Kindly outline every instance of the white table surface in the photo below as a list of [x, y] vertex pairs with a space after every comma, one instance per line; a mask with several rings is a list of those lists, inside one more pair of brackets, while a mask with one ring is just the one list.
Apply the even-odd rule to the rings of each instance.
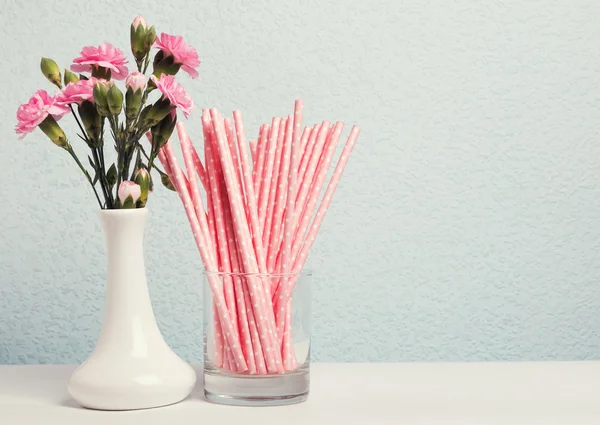
[[251, 425], [282, 425], [305, 424], [315, 425], [442, 424], [569, 424], [600, 424], [600, 362], [541, 362], [537, 363], [452, 363], [354, 364], [314, 364], [312, 368], [310, 397], [307, 403], [283, 407], [245, 408], [213, 405], [203, 400], [201, 380], [190, 398], [176, 405], [140, 411], [112, 412], [93, 411], [81, 408], [67, 395], [66, 384], [74, 366], [0, 366], [0, 424], [86, 425], [109, 424], [224, 425], [228, 424]]

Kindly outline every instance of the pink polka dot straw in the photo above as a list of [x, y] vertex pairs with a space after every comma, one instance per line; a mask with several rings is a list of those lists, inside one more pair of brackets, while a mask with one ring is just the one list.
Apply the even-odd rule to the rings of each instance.
[[204, 266], [212, 302], [211, 343], [213, 365], [231, 373], [264, 375], [291, 372], [299, 367], [294, 340], [293, 290], [339, 182], [359, 133], [359, 127], [353, 126], [321, 200], [321, 193], [343, 129], [343, 123], [338, 122], [332, 127], [328, 121], [303, 127], [303, 101], [297, 100], [292, 114], [285, 118], [274, 117], [266, 124], [260, 125], [257, 140], [247, 141], [241, 111], [234, 111], [232, 118], [223, 118], [216, 109], [203, 110], [201, 119], [204, 141], [200, 157], [182, 122], [177, 124], [177, 135], [180, 142], [186, 173], [179, 168], [171, 142], [161, 149], [157, 157], [179, 194]]

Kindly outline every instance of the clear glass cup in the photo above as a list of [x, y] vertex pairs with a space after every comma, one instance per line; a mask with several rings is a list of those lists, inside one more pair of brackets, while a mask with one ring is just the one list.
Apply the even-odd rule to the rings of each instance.
[[286, 405], [305, 401], [309, 394], [311, 273], [258, 275], [251, 274], [227, 273], [204, 271], [204, 390], [206, 398], [212, 402], [231, 405]]

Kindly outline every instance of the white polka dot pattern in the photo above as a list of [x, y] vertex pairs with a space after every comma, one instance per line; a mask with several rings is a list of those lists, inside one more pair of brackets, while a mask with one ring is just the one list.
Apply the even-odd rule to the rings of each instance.
[[[229, 273], [233, 271], [231, 266], [230, 257], [231, 248], [229, 245], [226, 226], [224, 203], [225, 194], [220, 182], [222, 181], [220, 166], [217, 153], [213, 148], [214, 138], [210, 122], [210, 118], [207, 111], [203, 111], [202, 120], [203, 127], [207, 127], [207, 133], [208, 137], [205, 141], [205, 148], [207, 163], [209, 185], [216, 219], [216, 227], [217, 235], [216, 239], [220, 263], [220, 272]], [[230, 275], [223, 275], [221, 278], [225, 300], [231, 318], [234, 323], [234, 331], [238, 333], [239, 339], [239, 331], [238, 314], [235, 302], [233, 280]]]
[[265, 159], [265, 165], [262, 176], [261, 175], [259, 183], [258, 200], [259, 198], [258, 211], [261, 236], [264, 232], [265, 222], [267, 206], [269, 198], [270, 186], [273, 180], [273, 171], [275, 160], [275, 155], [277, 147], [277, 141], [281, 119], [275, 116], [272, 121], [271, 130], [269, 137], [267, 151]]
[[289, 180], [289, 172], [291, 164], [291, 155], [292, 149], [294, 120], [291, 114], [287, 120], [281, 165], [279, 175], [277, 181], [277, 189], [275, 199], [271, 229], [268, 265], [270, 272], [278, 272], [274, 269], [275, 261], [277, 256], [279, 244], [279, 240], [282, 231], [283, 215], [286, 204]]
[[263, 125], [259, 136], [257, 148], [257, 156], [256, 165], [253, 171], [253, 181], [255, 193], [259, 193], [262, 176], [265, 163], [266, 159], [267, 148], [269, 136], [271, 129], [269, 125]]
[[[300, 161], [300, 128], [302, 125], [302, 118], [304, 105], [301, 100], [297, 100], [294, 106], [294, 113], [290, 165], [288, 177], [287, 198], [285, 218], [283, 233], [283, 242], [281, 258], [281, 267], [278, 272], [286, 274], [290, 272], [290, 258], [292, 247], [292, 233], [294, 229], [295, 210], [294, 205], [296, 198], [296, 194], [298, 179], [298, 164]], [[281, 317], [280, 310], [276, 310], [275, 317], [275, 321], [277, 324], [277, 334], [283, 345], [283, 365], [286, 370], [291, 370], [295, 362], [295, 356], [291, 346], [292, 320], [292, 301], [290, 300], [285, 306], [285, 317]], [[282, 277], [280, 285], [287, 286], [288, 277]]]
[[[310, 141], [307, 150], [310, 150], [311, 155], [305, 155], [300, 166], [299, 174], [301, 183], [298, 192], [296, 200], [296, 207], [300, 212], [304, 209], [306, 197], [312, 181], [320, 157], [328, 135], [330, 127], [330, 123], [324, 120], [318, 131], [313, 131], [314, 139], [312, 136], [312, 147]], [[299, 218], [300, 214], [295, 218]]]
[[[233, 111], [236, 134], [240, 156], [243, 177], [249, 214], [253, 242], [259, 268], [259, 272], [263, 274], [267, 274], [265, 252], [263, 247], [259, 221], [259, 214], [257, 205], [257, 201], [252, 182], [250, 165], [246, 149], [246, 141], [241, 113], [240, 111]], [[265, 286], [266, 296], [270, 299], [271, 295], [269, 285]]]
[[257, 152], [257, 140], [255, 139], [256, 140], [251, 140], [249, 143], [251, 155], [252, 164], [252, 168], [254, 168], [256, 160]]
[[[298, 273], [303, 267], [309, 252], [311, 248], [324, 217], [326, 211], [330, 204], [332, 198], [348, 160], [351, 152], [358, 137], [360, 130], [358, 126], [353, 126], [345, 146], [325, 192], [322, 202], [319, 207], [315, 216], [314, 220], [301, 251], [295, 261], [293, 270]], [[277, 296], [276, 302], [285, 302], [291, 297], [292, 283], [291, 279], [286, 288], [281, 288]]]
[[[240, 193], [237, 189], [231, 155], [224, 135], [223, 126], [217, 111], [214, 107], [210, 112], [215, 133], [226, 187], [230, 202], [236, 236], [239, 243], [238, 248], [241, 254], [243, 267], [245, 272], [254, 274], [258, 273], [256, 258], [250, 248], [252, 243]], [[259, 334], [265, 353], [265, 360], [268, 372], [283, 372], [280, 350], [275, 349], [274, 342], [275, 335], [274, 316], [272, 309], [266, 304], [265, 293], [260, 280], [256, 278], [247, 278], [251, 289], [250, 295], [256, 318]]]
[[[223, 293], [219, 280], [212, 275], [208, 278], [222, 326], [224, 327], [225, 337], [228, 343], [228, 346], [234, 355], [238, 371], [244, 371], [248, 369], [240, 346], [240, 342], [234, 331], [234, 326], [227, 310]], [[195, 241], [205, 265], [208, 268], [216, 267], [211, 257], [210, 252], [206, 247], [207, 242], [203, 236], [201, 231], [199, 222], [192, 205], [190, 196], [187, 190], [180, 190], [179, 193], [187, 216], [191, 226]], [[170, 141], [164, 148], [171, 169], [172, 175], [179, 188], [185, 187], [182, 170], [179, 169]]]
[[[307, 148], [309, 140], [313, 130], [309, 127], [305, 127], [301, 138], [300, 145], [300, 151], [299, 155], [300, 161], [301, 161]], [[299, 180], [301, 176], [299, 172], [298, 175]], [[298, 165], [299, 167], [301, 162], [300, 163], [299, 161]]]
[[281, 174], [280, 170], [283, 165], [282, 157], [285, 134], [285, 130], [287, 125], [287, 118], [283, 118], [280, 123], [279, 132], [277, 139], [277, 146], [275, 163], [278, 165], [277, 170], [277, 177], [273, 177], [270, 187], [266, 213], [266, 217], [263, 235], [263, 245], [267, 251], [267, 268], [270, 274], [273, 270], [273, 265], [277, 254], [270, 244], [270, 238], [272, 227], [273, 217], [273, 213], [278, 182]]
[[[320, 193], [324, 182], [339, 139], [343, 128], [343, 123], [337, 122], [334, 126], [329, 140], [325, 143], [323, 152], [320, 154], [319, 162], [314, 169], [310, 168], [315, 161], [311, 161], [307, 170], [307, 174], [314, 175], [308, 191], [308, 197], [304, 207], [300, 216], [300, 220], [296, 232], [292, 249], [292, 258], [295, 260], [301, 248], [307, 228], [319, 198]], [[305, 190], [304, 186], [301, 191]]]
[[[206, 273], [211, 293], [214, 352], [210, 360], [216, 366], [238, 373], [258, 374], [279, 373], [295, 370], [298, 366], [294, 344], [294, 319], [292, 293], [296, 278], [267, 275], [273, 273], [301, 272], [359, 133], [358, 127], [353, 127], [319, 205], [319, 198], [344, 125], [339, 122], [332, 127], [328, 121], [302, 128], [303, 102], [296, 101], [293, 114], [285, 118], [274, 118], [269, 125], [262, 125], [257, 140], [247, 143], [241, 111], [234, 111], [232, 120], [221, 116], [215, 108], [202, 111], [202, 126], [204, 137], [204, 165], [194, 148], [182, 122], [177, 127], [187, 175], [179, 168], [170, 142], [159, 153], [158, 158], [178, 191], [191, 227], [193, 235], [206, 269], [225, 272], [221, 275]], [[200, 193], [201, 186], [206, 190], [206, 208]]]

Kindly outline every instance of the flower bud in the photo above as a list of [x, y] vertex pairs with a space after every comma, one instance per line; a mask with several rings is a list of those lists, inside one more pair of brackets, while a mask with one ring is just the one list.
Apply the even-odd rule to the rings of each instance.
[[150, 51], [153, 41], [149, 45], [147, 41], [150, 31], [154, 31], [154, 27], [148, 29], [147, 24], [144, 18], [140, 16], [135, 18], [130, 27], [130, 43], [132, 52], [139, 67], [146, 56]]
[[118, 115], [121, 111], [123, 103], [123, 94], [116, 85], [112, 85], [108, 91], [107, 96], [107, 101], [108, 107], [110, 114], [114, 115]]
[[70, 83], [79, 81], [79, 79], [76, 74], [67, 69], [65, 69], [64, 72], [64, 82], [65, 86]]
[[80, 117], [89, 139], [91, 140], [94, 145], [101, 141], [101, 136], [102, 118], [97, 110], [95, 105], [90, 101], [84, 101], [78, 106], [78, 110]]
[[126, 105], [125, 112], [127, 119], [132, 120], [137, 116], [140, 107], [143, 94], [142, 93], [146, 85], [146, 77], [141, 72], [133, 72], [127, 77], [126, 82], [127, 89], [126, 94]]
[[157, 151], [161, 149], [168, 141], [175, 127], [177, 120], [175, 110], [173, 110], [165, 116], [160, 122], [151, 128], [152, 138], [153, 150]]
[[126, 87], [131, 89], [135, 92], [138, 91], [142, 92], [146, 85], [147, 80], [144, 74], [140, 72], [132, 72], [126, 79]]
[[40, 65], [41, 70], [45, 77], [53, 84], [59, 88], [62, 88], [61, 79], [61, 74], [58, 66], [55, 61], [51, 59], [42, 57]]
[[144, 40], [144, 45], [146, 50], [149, 52], [152, 47], [153, 46], [156, 39], [156, 34], [155, 27], [151, 26], [146, 32]]
[[52, 142], [58, 146], [63, 148], [67, 148], [69, 144], [68, 143], [65, 133], [52, 116], [48, 115], [39, 125], [39, 128], [49, 137]]
[[156, 102], [152, 105], [145, 118], [146, 119], [146, 123], [149, 127], [153, 127], [157, 125], [168, 115], [175, 110], [175, 106], [170, 103], [169, 99], [165, 98], [161, 98]]
[[94, 86], [93, 92], [95, 104], [98, 112], [101, 116], [109, 116], [110, 112], [108, 108], [107, 98], [108, 90], [109, 89], [107, 84], [102, 82], [97, 82]]
[[141, 194], [141, 189], [139, 185], [132, 181], [123, 181], [120, 185], [118, 191], [118, 196], [122, 209], [131, 209], [136, 207], [136, 204], [140, 198]]
[[147, 201], [149, 190], [149, 186], [150, 176], [148, 170], [145, 168], [139, 168], [134, 175], [134, 181], [140, 186], [141, 192], [140, 197], [137, 203], [137, 207], [144, 207]]
[[134, 29], [138, 29], [136, 28], [141, 25], [144, 28], [142, 29], [146, 29], [147, 27], [147, 23], [144, 17], [142, 16], [138, 16], [133, 20], [132, 24], [131, 24]]

